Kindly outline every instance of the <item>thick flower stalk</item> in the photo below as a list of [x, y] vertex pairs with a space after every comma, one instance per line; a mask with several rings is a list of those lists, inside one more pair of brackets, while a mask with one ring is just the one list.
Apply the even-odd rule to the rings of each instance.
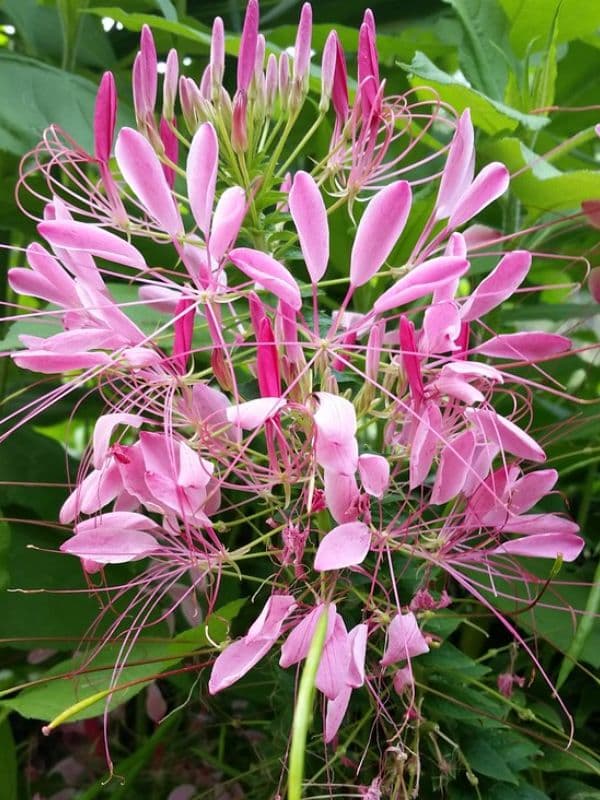
[[[41, 312], [19, 314], [20, 321], [48, 314], [62, 329], [49, 335], [24, 334], [12, 358], [24, 370], [63, 377], [44, 406], [83, 386], [99, 391], [106, 405], [59, 518], [67, 534], [60, 551], [80, 560], [85, 573], [110, 576], [111, 564], [141, 561], [129, 610], [110, 624], [109, 635], [126, 630], [126, 643], [188, 598], [204, 595], [213, 609], [223, 578], [238, 574], [262, 584], [266, 564], [270, 574], [251, 627], [216, 655], [207, 683], [211, 695], [226, 690], [277, 647], [282, 670], [306, 660], [318, 620], [326, 613], [327, 627], [315, 683], [323, 699], [325, 743], [334, 742], [356, 692], [368, 692], [390, 739], [418, 720], [413, 664], [442, 640], [427, 628], [429, 619], [452, 602], [448, 592], [466, 590], [506, 622], [509, 632], [521, 637], [491, 596], [495, 576], [541, 584], [520, 563], [521, 556], [573, 561], [584, 547], [576, 524], [565, 516], [535, 510], [558, 480], [537, 440], [531, 393], [536, 384], [523, 371], [569, 351], [569, 339], [546, 331], [494, 334], [484, 318], [526, 288], [533, 256], [525, 249], [502, 251], [478, 240], [472, 221], [507, 191], [510, 175], [500, 162], [478, 170], [469, 110], [453, 117], [408, 96], [389, 98], [379, 77], [374, 19], [368, 11], [360, 30], [356, 90], [349, 90], [345, 57], [336, 33], [328, 38], [322, 58], [320, 101], [312, 127], [298, 141], [297, 125], [311, 88], [311, 10], [304, 5], [293, 55], [268, 53], [258, 29], [258, 3], [249, 0], [242, 34], [233, 96], [224, 87], [224, 30], [215, 20], [209, 63], [199, 83], [179, 74], [175, 51], [167, 57], [161, 117], [157, 118], [157, 55], [147, 27], [132, 71], [136, 126], [115, 130], [117, 96], [109, 73], [101, 82], [94, 121], [96, 149], [89, 155], [52, 130], [35, 156], [35, 173], [43, 175], [50, 193], [37, 229], [42, 241], [26, 248], [27, 265], [10, 270], [9, 283], [16, 294], [38, 299]], [[344, 275], [331, 271], [330, 219], [342, 212], [353, 238]], [[432, 206], [404, 260], [397, 261], [420, 185], [428, 182]], [[312, 135], [327, 116], [334, 122], [328, 158], [316, 164], [303, 157]], [[416, 161], [411, 153], [437, 119], [451, 135], [445, 148]], [[419, 565], [419, 585], [410, 596], [398, 589], [403, 564]], [[382, 681], [395, 689], [404, 714], [392, 713], [376, 698]], [[495, 263], [482, 279], [473, 265], [481, 250]], [[137, 298], [124, 304], [115, 297], [125, 281], [137, 288]], [[138, 306], [152, 310], [150, 326], [133, 321]], [[21, 176], [24, 189], [34, 168], [29, 160]]]

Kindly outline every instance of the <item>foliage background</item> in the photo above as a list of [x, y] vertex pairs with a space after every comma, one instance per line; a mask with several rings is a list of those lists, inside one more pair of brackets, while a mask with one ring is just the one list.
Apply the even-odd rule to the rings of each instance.
[[[533, 610], [519, 620], [526, 633], [536, 632], [542, 661], [562, 684], [561, 693], [575, 716], [578, 743], [566, 752], [566, 726], [547, 690], [534, 686], [527, 699], [518, 691], [507, 707], [489, 691], [482, 709], [473, 689], [490, 665], [494, 674], [506, 668], [510, 653], [502, 633], [489, 623], [482, 633], [456, 622], [455, 646], [438, 653], [439, 696], [431, 698], [461, 748], [449, 758], [448, 779], [423, 791], [438, 797], [441, 785], [452, 799], [476, 797], [475, 776], [491, 800], [592, 800], [600, 797], [598, 750], [600, 629], [592, 624], [598, 612], [598, 551], [600, 437], [596, 408], [600, 371], [594, 346], [600, 333], [597, 312], [585, 284], [588, 268], [599, 265], [598, 232], [581, 213], [581, 202], [600, 200], [599, 141], [592, 128], [600, 117], [600, 4], [595, 0], [429, 0], [421, 3], [377, 0], [371, 4], [378, 22], [380, 55], [389, 94], [429, 85], [458, 110], [471, 106], [483, 161], [504, 160], [515, 177], [502, 217], [487, 220], [507, 232], [547, 222], [553, 226], [520, 239], [522, 245], [564, 253], [554, 268], [538, 267], [533, 276], [543, 291], [503, 311], [503, 330], [544, 327], [568, 332], [583, 351], [549, 368], [564, 389], [587, 402], [579, 405], [549, 394], [537, 400], [539, 427], [546, 430], [550, 465], [561, 471], [561, 488], [589, 543], [584, 556], [572, 569], [562, 568], [556, 605], [588, 611], [583, 619], [563, 611]], [[39, 734], [40, 723], [73, 702], [73, 681], [59, 680], [0, 701], [0, 800], [50, 796], [66, 785], [56, 764], [73, 753], [86, 768], [75, 797], [165, 797], [176, 784], [194, 781], [200, 797], [264, 797], [275, 785], [289, 721], [289, 707], [266, 704], [259, 684], [200, 708], [194, 671], [161, 681], [171, 706], [193, 696], [189, 707], [157, 728], [146, 718], [143, 692], [120, 711], [114, 745], [124, 785], [116, 780], [104, 788], [99, 725], [90, 721], [46, 742]], [[101, 72], [112, 69], [119, 87], [121, 124], [131, 120], [129, 73], [143, 22], [152, 25], [160, 55], [177, 46], [187, 75], [199, 78], [207, 59], [210, 25], [215, 14], [222, 15], [229, 33], [228, 52], [235, 54], [243, 12], [242, 3], [174, 0], [129, 0], [116, 7], [72, 0], [2, 0], [0, 14], [0, 240], [13, 247], [0, 250], [0, 295], [13, 303], [6, 281], [7, 268], [23, 262], [18, 248], [35, 238], [34, 223], [18, 209], [13, 196], [20, 158], [37, 144], [47, 124], [57, 123], [87, 149], [91, 144], [93, 101]], [[28, 427], [9, 437], [0, 447], [0, 629], [0, 690], [34, 679], [53, 669], [57, 675], [68, 672], [67, 658], [94, 617], [98, 604], [88, 594], [14, 593], [6, 589], [84, 588], [76, 562], [26, 547], [56, 548], [61, 537], [53, 524], [99, 407], [88, 402], [72, 423], [69, 406], [58, 404]], [[321, 0], [314, 6], [316, 50], [335, 23], [351, 61], [356, 51], [357, 31], [366, 3]], [[181, 664], [202, 642], [180, 644], [147, 643], [128, 679], [144, 679]], [[292, 0], [262, 3], [262, 27], [272, 48], [291, 45], [300, 4]], [[4, 415], [49, 388], [16, 371], [7, 359], [0, 362], [0, 386]], [[293, 678], [267, 673], [274, 695], [290, 698]], [[2, 328], [4, 351], [15, 343], [19, 322]], [[100, 671], [89, 685], [98, 689], [107, 684]], [[347, 253], [340, 247], [336, 265], [342, 271]], [[510, 724], [485, 724], [486, 715]], [[47, 648], [56, 653], [38, 664]], [[233, 602], [244, 590], [231, 588]], [[217, 624], [212, 637], [226, 636]], [[567, 675], [574, 658], [579, 666]]]

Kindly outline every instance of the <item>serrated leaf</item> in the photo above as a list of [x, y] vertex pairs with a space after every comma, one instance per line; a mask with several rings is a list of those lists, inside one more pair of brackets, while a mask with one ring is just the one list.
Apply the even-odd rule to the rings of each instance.
[[463, 746], [463, 751], [466, 759], [471, 769], [475, 772], [500, 781], [517, 785], [518, 781], [516, 774], [509, 766], [501, 754], [487, 741], [487, 737], [477, 737], [473, 736]]
[[440, 69], [421, 52], [417, 52], [410, 65], [399, 65], [413, 76], [409, 79], [412, 86], [417, 89], [423, 85], [423, 81], [437, 91], [443, 100], [451, 104], [460, 113], [466, 108], [470, 108], [474, 124], [489, 134], [496, 134], [502, 131], [514, 131], [520, 124], [531, 130], [538, 130], [549, 122], [544, 116], [526, 114], [519, 111], [491, 98], [463, 83], [458, 82], [456, 78]]

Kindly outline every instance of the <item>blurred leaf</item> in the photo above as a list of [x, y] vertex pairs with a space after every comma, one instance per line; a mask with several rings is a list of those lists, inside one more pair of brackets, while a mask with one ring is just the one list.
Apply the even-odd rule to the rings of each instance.
[[465, 36], [459, 51], [459, 60], [464, 73], [471, 85], [492, 99], [502, 100], [507, 79], [508, 67], [505, 43], [506, 39], [507, 23], [505, 15], [501, 7], [497, 5], [496, 0], [483, 1], [479, 0], [443, 0], [452, 6], [460, 21]]
[[551, 106], [554, 102], [557, 71], [557, 46], [558, 24], [558, 11], [553, 20], [552, 26], [549, 35], [546, 51], [543, 56], [541, 64], [536, 71], [532, 93], [533, 108], [545, 108]]
[[[10, 522], [11, 542], [8, 564], [11, 587], [17, 591], [0, 591], [0, 641], [18, 649], [47, 648], [73, 651], [98, 613], [98, 601], [90, 594], [78, 560], [56, 552], [64, 537], [55, 532], [31, 525], [19, 524]], [[30, 549], [30, 544], [42, 549]]]
[[520, 124], [531, 130], [538, 130], [548, 122], [543, 116], [525, 114], [485, 95], [466, 85], [440, 69], [421, 52], [417, 52], [410, 65], [400, 65], [412, 75], [410, 82], [415, 89], [421, 86], [423, 82], [415, 79], [419, 78], [438, 91], [442, 99], [449, 103], [460, 113], [469, 106], [472, 115], [473, 123], [489, 134], [495, 134], [504, 130], [514, 131]]
[[[212, 647], [212, 642], [219, 644], [226, 639], [231, 621], [238, 613], [244, 601], [235, 601], [219, 609], [196, 628], [184, 632], [173, 639], [160, 642], [140, 638], [131, 649], [127, 649], [126, 665], [115, 674], [114, 667], [123, 657], [120, 644], [109, 644], [103, 647], [98, 655], [88, 661], [84, 654], [55, 665], [44, 677], [54, 679], [37, 686], [22, 690], [17, 697], [1, 700], [1, 704], [18, 712], [21, 716], [49, 721], [86, 698], [109, 689], [113, 683], [117, 688], [109, 703], [109, 709], [114, 709], [134, 696], [163, 672], [174, 668], [185, 658], [201, 648]], [[102, 699], [69, 717], [69, 722], [98, 716], [104, 712], [107, 699]]]
[[541, 50], [546, 42], [555, 15], [558, 11], [557, 42], [565, 42], [580, 38], [597, 37], [597, 30], [600, 25], [600, 4], [595, 0], [499, 0], [510, 21], [510, 40], [517, 56], [523, 56], [532, 42]]
[[0, 591], [5, 589], [8, 586], [10, 578], [8, 568], [8, 563], [10, 548], [11, 534], [9, 525], [5, 522], [0, 520]]
[[[66, 496], [67, 485], [65, 465], [66, 458], [64, 449], [47, 437], [34, 432], [31, 428], [19, 428], [10, 435], [0, 448], [0, 496], [5, 513], [10, 505], [33, 511], [39, 518], [53, 522], [57, 519], [59, 509]], [[25, 481], [25, 485], [19, 485], [18, 480]]]
[[9, 720], [6, 718], [0, 721], [0, 800], [18, 800], [18, 770], [17, 755], [15, 745]]
[[176, 9], [171, 0], [155, 0], [155, 3], [165, 18], [166, 19], [177, 22], [178, 18]]
[[[23, 40], [27, 55], [50, 60], [60, 63], [63, 46], [63, 39], [60, 21], [56, 8], [41, 5], [34, 0], [3, 0], [2, 9], [14, 24], [18, 35]], [[78, 63], [98, 69], [108, 69], [113, 65], [115, 58], [109, 39], [102, 28], [100, 20], [90, 16], [86, 16], [81, 19], [81, 24], [77, 44], [76, 54]]]
[[490, 158], [498, 159], [507, 165], [511, 173], [520, 172], [511, 181], [511, 189], [519, 199], [536, 215], [551, 211], [578, 209], [583, 201], [597, 199], [600, 195], [600, 170], [580, 170], [569, 172], [562, 172], [529, 149], [518, 138], [508, 137], [486, 143], [482, 149]]
[[[39, 141], [45, 128], [52, 123], [59, 125], [82, 146], [89, 149], [92, 145], [92, 122], [96, 88], [94, 84], [83, 78], [25, 57], [14, 54], [0, 53], [0, 149], [20, 155]], [[19, 91], [15, 93], [15, 87], [19, 87]]]

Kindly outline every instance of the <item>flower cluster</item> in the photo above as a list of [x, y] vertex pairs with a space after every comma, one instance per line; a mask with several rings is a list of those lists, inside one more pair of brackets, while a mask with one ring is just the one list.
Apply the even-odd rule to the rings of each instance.
[[[48, 304], [47, 313], [63, 329], [48, 336], [24, 335], [12, 359], [25, 370], [64, 377], [46, 404], [82, 386], [99, 390], [108, 407], [96, 423], [88, 454], [59, 518], [70, 534], [59, 549], [80, 559], [87, 574], [108, 572], [111, 564], [143, 560], [131, 607], [112, 626], [128, 625], [130, 637], [186, 599], [205, 592], [210, 607], [216, 606], [222, 577], [238, 572], [262, 582], [268, 565], [262, 609], [245, 635], [226, 645], [213, 663], [208, 692], [221, 692], [247, 673], [282, 639], [280, 666], [286, 670], [307, 658], [319, 619], [327, 619], [315, 684], [326, 700], [324, 741], [333, 741], [347, 712], [352, 691], [387, 680], [414, 715], [413, 661], [441, 643], [423, 622], [452, 602], [447, 589], [465, 589], [499, 615], [485, 590], [492, 576], [520, 575], [519, 556], [574, 560], [584, 546], [576, 525], [564, 516], [533, 510], [557, 483], [556, 471], [538, 468], [546, 454], [531, 432], [531, 386], [518, 370], [558, 356], [571, 348], [565, 336], [539, 331], [495, 334], [483, 319], [522, 288], [533, 260], [526, 250], [494, 251], [494, 231], [469, 223], [508, 190], [509, 174], [500, 162], [475, 170], [474, 132], [468, 110], [458, 117], [434, 101], [388, 96], [379, 75], [373, 14], [367, 12], [359, 34], [357, 89], [350, 92], [345, 57], [336, 32], [328, 37], [322, 57], [320, 100], [312, 128], [299, 118], [310, 94], [311, 8], [304, 4], [293, 54], [265, 55], [265, 39], [258, 32], [258, 3], [249, 0], [241, 39], [234, 96], [224, 88], [225, 40], [222, 21], [215, 20], [209, 63], [199, 83], [178, 73], [177, 53], [168, 53], [161, 116], [157, 122], [157, 56], [150, 29], [144, 28], [132, 75], [137, 127], [116, 128], [117, 97], [110, 72], [102, 80], [96, 104], [94, 154], [86, 153], [54, 129], [36, 153], [35, 167], [51, 190], [37, 231], [46, 244], [27, 247], [28, 266], [9, 271], [12, 290]], [[331, 271], [331, 220], [346, 207], [353, 234], [347, 268], [343, 276]], [[430, 208], [400, 265], [394, 255], [408, 234], [416, 193], [423, 183]], [[332, 113], [333, 131], [328, 157], [314, 165], [303, 158], [312, 136]], [[411, 154], [432, 125], [450, 138], [446, 147], [417, 161]], [[420, 583], [412, 597], [398, 591], [397, 575], [409, 561], [419, 566]], [[484, 280], [471, 277], [472, 261], [482, 252], [497, 256]], [[119, 302], [117, 290], [128, 282], [138, 289], [137, 299]], [[133, 320], [139, 305], [152, 311], [152, 328]], [[28, 186], [31, 163], [24, 165], [21, 186]], [[177, 101], [187, 134], [178, 128]]]

